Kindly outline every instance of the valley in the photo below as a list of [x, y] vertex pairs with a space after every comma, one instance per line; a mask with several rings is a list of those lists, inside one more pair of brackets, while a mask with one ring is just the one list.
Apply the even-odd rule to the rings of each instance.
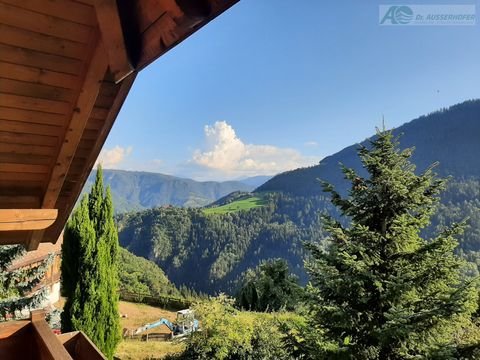
[[[359, 145], [352, 146], [322, 160], [319, 165], [291, 171], [277, 175], [251, 193], [235, 192], [202, 209], [184, 208], [156, 208], [133, 214], [120, 215], [118, 219], [120, 244], [134, 253], [156, 262], [165, 272], [171, 281], [178, 286], [184, 285], [197, 291], [213, 294], [223, 291], [234, 294], [241, 274], [265, 260], [273, 258], [285, 258], [303, 285], [307, 280], [303, 265], [306, 254], [303, 243], [314, 241], [321, 242], [324, 235], [321, 229], [320, 214], [325, 213], [337, 216], [337, 212], [323, 193], [319, 179], [329, 182], [343, 195], [347, 192], [347, 183], [340, 173], [340, 164], [353, 168], [362, 174], [364, 170], [360, 166], [355, 152]], [[461, 237], [458, 251], [474, 264], [480, 262], [480, 244], [478, 240], [480, 232], [480, 157], [472, 155], [480, 153], [480, 100], [463, 103], [419, 118], [396, 129], [394, 133], [398, 135], [401, 148], [415, 147], [413, 160], [420, 172], [433, 163], [439, 163], [435, 169], [440, 175], [450, 177], [448, 188], [442, 196], [441, 204], [429, 227], [425, 231], [426, 236], [445, 226], [468, 217], [469, 225]]]

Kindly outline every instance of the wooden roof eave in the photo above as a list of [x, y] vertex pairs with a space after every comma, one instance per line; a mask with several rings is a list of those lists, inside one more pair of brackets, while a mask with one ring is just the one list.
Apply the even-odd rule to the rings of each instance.
[[237, 0], [155, 0], [138, 2], [107, 0], [82, 0], [58, 2], [45, 2], [40, 0], [18, 3], [13, 0], [0, 1], [0, 30], [4, 35], [0, 41], [0, 209], [58, 209], [58, 216], [53, 225], [45, 229], [0, 231], [0, 244], [24, 243], [29, 250], [36, 249], [40, 242], [56, 242], [72, 210], [111, 128], [134, 81], [137, 72], [234, 4]]

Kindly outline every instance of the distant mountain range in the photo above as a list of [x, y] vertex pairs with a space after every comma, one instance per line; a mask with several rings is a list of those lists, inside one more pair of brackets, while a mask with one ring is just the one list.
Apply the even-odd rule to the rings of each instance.
[[[394, 134], [398, 135], [401, 148], [415, 147], [415, 151], [412, 160], [420, 171], [424, 170], [434, 162], [440, 163], [435, 172], [442, 176], [451, 176], [459, 178], [474, 177], [480, 177], [480, 100], [471, 100], [418, 118], [395, 129]], [[258, 187], [257, 191], [279, 191], [295, 195], [309, 196], [322, 194], [322, 189], [319, 185], [318, 179], [334, 184], [340, 190], [345, 190], [346, 183], [343, 179], [343, 175], [339, 168], [340, 164], [359, 170], [363, 174], [358, 156], [356, 151], [360, 144], [355, 144], [323, 159], [319, 165], [285, 172], [278, 175]]]
[[[340, 163], [356, 169], [361, 175], [364, 171], [357, 157], [357, 143], [322, 160], [319, 165], [290, 171], [277, 175], [251, 193], [237, 192], [220, 200], [208, 209], [160, 208], [128, 215], [119, 218], [119, 236], [121, 245], [138, 255], [154, 260], [177, 286], [184, 284], [199, 291], [213, 293], [220, 291], [234, 292], [236, 281], [243, 272], [269, 258], [281, 257], [287, 260], [291, 268], [305, 284], [307, 279], [303, 268], [304, 250], [303, 241], [324, 238], [318, 218], [319, 211], [337, 216], [328, 196], [322, 192], [318, 179], [330, 182], [342, 193], [346, 193], [347, 185], [340, 168]], [[439, 227], [469, 217], [469, 226], [459, 240], [462, 254], [470, 261], [480, 263], [480, 100], [472, 100], [418, 118], [396, 129], [394, 134], [404, 134], [399, 137], [400, 148], [416, 147], [412, 161], [417, 165], [418, 171], [424, 171], [431, 163], [440, 162], [435, 170], [441, 176], [452, 176], [448, 190], [442, 195], [442, 203], [432, 221], [432, 225], [423, 234], [430, 237]]]
[[[241, 181], [226, 181], [222, 182], [208, 181], [203, 182], [157, 173], [104, 169], [104, 182], [111, 187], [112, 195], [116, 213], [122, 213], [132, 211], [137, 211], [155, 207], [169, 205], [181, 207], [200, 207], [209, 204], [234, 191], [250, 191], [262, 183], [260, 177], [248, 178]], [[95, 170], [89, 177], [83, 191], [89, 191], [94, 181]]]
[[249, 177], [238, 180], [239, 181], [245, 184], [255, 187], [255, 188], [260, 186], [269, 180], [273, 177], [273, 175], [267, 176], [260, 175], [258, 176]]

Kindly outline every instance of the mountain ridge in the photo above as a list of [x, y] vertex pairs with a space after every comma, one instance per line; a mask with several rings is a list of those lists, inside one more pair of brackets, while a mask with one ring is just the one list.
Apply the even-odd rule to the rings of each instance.
[[[339, 192], [345, 193], [348, 189], [348, 182], [344, 180], [339, 163], [356, 168], [361, 177], [363, 173], [355, 150], [359, 145], [353, 145], [322, 160], [321, 164], [280, 174], [273, 178], [250, 194], [239, 192], [222, 198], [207, 209], [169, 208], [159, 208], [128, 215], [119, 220], [119, 238], [122, 246], [137, 254], [153, 260], [162, 267], [169, 278], [178, 286], [184, 285], [205, 293], [234, 292], [237, 281], [243, 272], [268, 259], [282, 257], [289, 263], [290, 267], [304, 284], [308, 280], [303, 265], [305, 254], [304, 241], [324, 241], [319, 214], [327, 213], [339, 219], [338, 214], [317, 179], [325, 180], [333, 184]], [[428, 238], [444, 226], [470, 218], [470, 222], [465, 232], [459, 239], [459, 253], [471, 262], [480, 264], [480, 201], [478, 197], [480, 188], [480, 106], [480, 100], [466, 102], [419, 118], [398, 128], [395, 133], [405, 133], [400, 139], [401, 149], [417, 145], [412, 159], [420, 172], [439, 159], [441, 163], [436, 169], [440, 176], [451, 175], [451, 180], [431, 224], [422, 234]], [[239, 203], [250, 197], [262, 197], [264, 205], [244, 209]], [[226, 205], [232, 210], [215, 212], [213, 207]]]
[[[441, 176], [472, 177], [480, 177], [480, 157], [474, 155], [480, 153], [480, 100], [469, 100], [419, 117], [408, 122], [393, 130], [394, 135], [399, 136], [400, 145], [402, 149], [412, 147], [416, 148], [411, 159], [419, 171], [424, 170], [434, 162], [438, 161], [439, 165], [435, 170]], [[360, 175], [366, 174], [362, 170], [356, 151], [359, 145], [367, 145], [371, 137], [361, 142], [351, 145], [321, 160], [319, 164], [309, 167], [297, 169], [278, 174], [259, 187], [254, 191], [282, 191], [295, 195], [304, 195], [320, 194], [322, 190], [318, 183], [317, 178], [339, 186], [339, 191], [345, 191], [343, 176], [339, 168], [340, 164], [359, 170]], [[443, 129], [441, 133], [434, 134], [424, 131], [428, 129]], [[464, 162], [470, 165], [465, 167], [459, 160], [462, 156], [467, 158]], [[442, 144], [454, 144], [457, 146], [442, 146]], [[461, 122], [463, 126], [456, 126], [456, 122]], [[451, 140], [453, 135], [456, 140]]]
[[[142, 171], [134, 171], [110, 169], [103, 169], [105, 185], [109, 185], [111, 189], [116, 213], [122, 213], [132, 211], [138, 211], [159, 206], [165, 206], [198, 207], [207, 205], [232, 192], [237, 191], [251, 191], [254, 187], [239, 181], [225, 181], [221, 182], [213, 181], [196, 181], [192, 179], [178, 177], [171, 175]], [[95, 177], [96, 171], [92, 171], [88, 179], [84, 188], [83, 193], [87, 193], [93, 183]]]

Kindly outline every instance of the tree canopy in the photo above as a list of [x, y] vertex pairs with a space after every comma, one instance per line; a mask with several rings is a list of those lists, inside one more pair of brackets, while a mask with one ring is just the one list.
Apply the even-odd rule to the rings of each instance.
[[114, 351], [120, 339], [118, 304], [118, 236], [113, 217], [113, 208], [110, 191], [103, 188], [102, 170], [99, 166], [94, 185], [89, 195], [85, 195], [66, 226], [64, 234], [62, 265], [62, 292], [67, 299], [62, 316], [62, 331], [82, 330], [99, 348], [109, 359], [113, 358]]
[[247, 271], [244, 275], [242, 283], [237, 295], [237, 304], [244, 309], [254, 311], [277, 311], [282, 309], [289, 310], [294, 310], [300, 301], [303, 290], [298, 283], [298, 278], [291, 274], [287, 262], [283, 259], [275, 259], [265, 262], [255, 269]]
[[476, 308], [477, 294], [474, 281], [461, 277], [464, 262], [453, 252], [457, 246], [456, 237], [463, 231], [465, 224], [459, 223], [444, 228], [432, 238], [423, 238], [420, 230], [428, 225], [438, 205], [439, 195], [445, 186], [445, 181], [436, 177], [431, 166], [419, 175], [415, 174], [415, 166], [409, 161], [413, 149], [399, 150], [397, 139], [388, 131], [380, 131], [368, 146], [363, 146], [357, 151], [368, 176], [364, 178], [352, 169], [343, 167], [343, 173], [351, 186], [347, 197], [342, 197], [331, 185], [324, 183], [324, 190], [331, 194], [333, 203], [349, 221], [348, 227], [327, 215], [324, 220], [324, 229], [328, 234], [328, 244], [311, 243], [307, 246], [312, 255], [306, 266], [311, 282], [307, 289], [310, 297], [310, 324], [321, 336], [324, 341], [321, 346], [311, 346], [314, 350], [313, 358], [407, 359], [421, 357], [452, 358], [463, 344], [457, 344], [454, 334], [467, 321]]

